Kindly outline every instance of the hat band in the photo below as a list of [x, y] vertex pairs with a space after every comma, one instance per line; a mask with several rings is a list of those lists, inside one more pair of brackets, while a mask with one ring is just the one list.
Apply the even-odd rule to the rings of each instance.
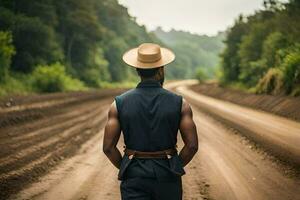
[[138, 52], [138, 60], [141, 62], [147, 63], [151, 63], [159, 61], [161, 58], [161, 54], [153, 54], [151, 55], [147, 54], [149, 55], [142, 54]]

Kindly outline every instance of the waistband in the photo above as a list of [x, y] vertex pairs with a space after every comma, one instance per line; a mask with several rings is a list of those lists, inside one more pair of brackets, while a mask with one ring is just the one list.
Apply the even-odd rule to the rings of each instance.
[[125, 148], [124, 152], [125, 154], [125, 155], [129, 156], [129, 160], [130, 159], [134, 158], [132, 157], [139, 158], [149, 159], [154, 158], [166, 158], [170, 159], [173, 155], [177, 153], [177, 149], [175, 148], [168, 149], [160, 151], [148, 152], [132, 150], [132, 149]]

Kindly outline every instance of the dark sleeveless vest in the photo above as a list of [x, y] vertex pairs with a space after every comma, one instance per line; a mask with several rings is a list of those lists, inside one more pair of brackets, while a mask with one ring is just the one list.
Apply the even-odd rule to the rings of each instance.
[[[147, 80], [139, 83], [136, 88], [128, 91], [116, 97], [115, 99], [117, 107], [119, 120], [124, 138], [124, 142], [127, 148], [139, 151], [157, 151], [169, 149], [175, 147], [177, 142], [177, 137], [181, 115], [182, 97], [167, 90], [161, 87], [160, 83], [154, 80]], [[130, 176], [161, 176], [165, 176], [166, 172], [158, 168], [170, 168], [170, 162], [162, 161], [158, 162], [154, 160], [154, 162], [148, 160], [141, 162], [137, 159], [133, 159], [136, 161], [126, 170], [129, 171]], [[123, 157], [119, 174], [119, 179], [121, 179], [130, 162], [128, 159]], [[179, 169], [180, 172], [174, 172], [181, 175], [184, 173], [182, 167], [178, 166], [172, 166]]]

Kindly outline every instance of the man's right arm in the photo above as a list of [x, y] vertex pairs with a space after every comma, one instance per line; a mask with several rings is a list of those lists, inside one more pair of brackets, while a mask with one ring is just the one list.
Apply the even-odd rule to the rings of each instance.
[[189, 104], [183, 99], [181, 114], [180, 129], [181, 136], [183, 140], [184, 144], [184, 146], [179, 155], [183, 161], [183, 165], [186, 166], [192, 159], [198, 150], [198, 139], [196, 126], [193, 120], [193, 115], [192, 110]]

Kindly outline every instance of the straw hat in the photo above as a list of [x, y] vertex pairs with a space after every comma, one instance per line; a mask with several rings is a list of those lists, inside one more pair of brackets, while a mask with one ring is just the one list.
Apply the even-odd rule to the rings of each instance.
[[166, 65], [174, 61], [175, 57], [174, 53], [170, 50], [166, 48], [163, 48], [156, 44], [150, 43], [144, 43], [139, 46], [139, 47], [131, 49], [125, 53], [124, 53], [123, 57], [123, 61], [132, 67], [145, 69], [156, 68]]

